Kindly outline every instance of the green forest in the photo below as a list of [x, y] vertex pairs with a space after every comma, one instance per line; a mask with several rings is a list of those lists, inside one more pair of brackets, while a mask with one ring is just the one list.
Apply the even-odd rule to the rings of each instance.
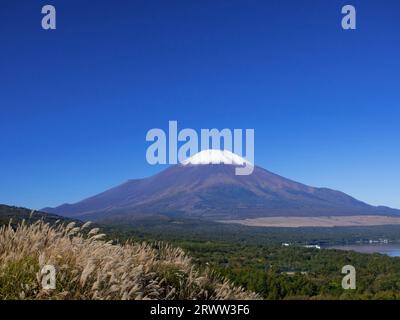
[[[386, 238], [393, 242], [398, 242], [399, 226], [336, 228], [256, 228], [233, 225], [200, 223], [193, 221], [177, 221], [173, 219], [162, 223], [151, 221], [137, 221], [128, 226], [108, 230], [121, 240], [130, 239], [149, 241], [165, 241], [182, 248], [189, 253], [200, 267], [211, 267], [234, 282], [234, 283], [259, 294], [266, 299], [400, 299], [400, 258], [392, 257], [381, 254], [364, 254], [342, 250], [303, 248], [304, 244], [347, 244], [374, 239]], [[356, 270], [356, 290], [344, 290], [341, 285], [344, 276], [341, 272], [344, 265], [353, 265]], [[283, 242], [292, 243], [289, 247], [281, 246]]]

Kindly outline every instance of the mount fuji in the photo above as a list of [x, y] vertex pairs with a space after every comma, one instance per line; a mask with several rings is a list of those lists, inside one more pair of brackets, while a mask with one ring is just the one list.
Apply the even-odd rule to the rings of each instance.
[[158, 216], [179, 216], [212, 220], [247, 219], [265, 217], [318, 217], [372, 215], [399, 215], [400, 211], [383, 206], [377, 207], [369, 205], [344, 193], [326, 188], [319, 188], [313, 187], [287, 179], [257, 166], [251, 175], [236, 175], [235, 170], [238, 166], [249, 165], [247, 160], [227, 150], [206, 150], [198, 153], [180, 164], [174, 165], [155, 175], [147, 178], [130, 180], [120, 185], [94, 196], [73, 204], [64, 204], [55, 208], [46, 208], [42, 211], [84, 220], [103, 221], [116, 221], [131, 220], [139, 217]]

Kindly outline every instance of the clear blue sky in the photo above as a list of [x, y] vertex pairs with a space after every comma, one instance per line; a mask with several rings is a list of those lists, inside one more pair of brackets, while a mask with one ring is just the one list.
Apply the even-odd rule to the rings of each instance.
[[[2, 0], [0, 10], [0, 203], [38, 208], [76, 201], [104, 190], [128, 179], [148, 176], [164, 169], [148, 165], [145, 158], [147, 130], [157, 127], [166, 129], [169, 120], [177, 120], [180, 128], [255, 128], [255, 163], [286, 177], [308, 184], [338, 189], [367, 202], [400, 208], [400, 2], [396, 0], [333, 0], [253, 1], [223, 0], [142, 1]], [[41, 6], [52, 3], [57, 8], [57, 31], [41, 30]], [[352, 3], [357, 9], [357, 31], [341, 30], [341, 6]]]

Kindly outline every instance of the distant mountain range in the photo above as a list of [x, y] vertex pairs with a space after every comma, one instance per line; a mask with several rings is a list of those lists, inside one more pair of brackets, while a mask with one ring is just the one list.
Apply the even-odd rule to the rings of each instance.
[[9, 224], [16, 225], [24, 220], [24, 221], [28, 223], [32, 223], [37, 221], [42, 220], [48, 223], [53, 224], [58, 221], [63, 223], [67, 223], [72, 222], [81, 223], [80, 221], [75, 219], [71, 219], [61, 216], [54, 214], [42, 212], [20, 207], [11, 206], [0, 204], [0, 225]]
[[[282, 216], [310, 217], [323, 216], [376, 215], [400, 215], [400, 210], [384, 207], [377, 207], [369, 205], [341, 192], [325, 188], [317, 188], [309, 186], [287, 179], [256, 166], [253, 173], [247, 176], [234, 175], [238, 160], [238, 156], [217, 150], [206, 150], [194, 156], [183, 164], [175, 165], [153, 176], [142, 179], [130, 180], [116, 187], [74, 204], [64, 204], [55, 208], [44, 208], [42, 211], [85, 220], [100, 221], [120, 221], [153, 216], [180, 216], [188, 218], [203, 218], [212, 220], [244, 219], [261, 217]], [[211, 164], [206, 164], [209, 157]]]

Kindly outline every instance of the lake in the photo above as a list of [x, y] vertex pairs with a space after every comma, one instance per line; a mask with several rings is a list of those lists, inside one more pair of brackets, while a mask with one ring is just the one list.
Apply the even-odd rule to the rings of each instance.
[[354, 245], [340, 245], [329, 247], [327, 248], [331, 249], [346, 250], [354, 251], [362, 253], [368, 253], [370, 254], [375, 253], [379, 253], [387, 255], [393, 257], [400, 257], [400, 244], [358, 244]]

